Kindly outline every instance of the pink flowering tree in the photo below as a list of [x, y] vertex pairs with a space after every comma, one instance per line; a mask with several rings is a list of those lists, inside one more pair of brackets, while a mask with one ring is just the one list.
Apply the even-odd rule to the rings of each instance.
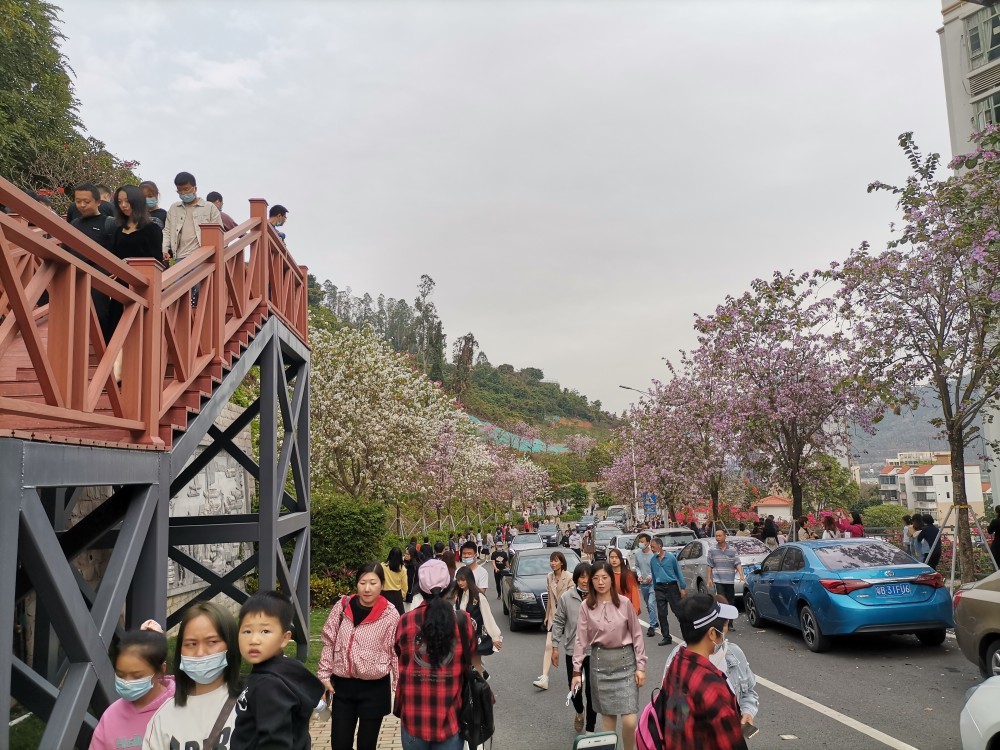
[[917, 404], [916, 387], [929, 384], [934, 391], [940, 412], [931, 422], [940, 428], [949, 443], [953, 499], [959, 535], [961, 574], [965, 581], [973, 577], [973, 558], [967, 505], [964, 450], [978, 436], [977, 419], [1000, 395], [1000, 187], [1000, 131], [992, 126], [973, 137], [974, 152], [954, 159], [950, 166], [964, 171], [941, 181], [936, 178], [939, 155], [922, 156], [909, 132], [900, 136], [900, 143], [914, 173], [899, 187], [876, 182], [868, 188], [897, 194], [904, 223], [883, 252], [872, 252], [866, 242], [830, 274], [841, 283], [841, 311], [866, 355], [861, 372], [872, 399], [898, 409], [900, 404]]
[[802, 515], [803, 487], [813, 481], [819, 468], [817, 454], [846, 451], [849, 422], [859, 418], [859, 399], [851, 341], [835, 327], [835, 300], [819, 294], [819, 275], [776, 272], [770, 280], [754, 280], [751, 290], [737, 298], [728, 296], [711, 316], [695, 318], [700, 345], [691, 358], [699, 370], [711, 371], [724, 387], [718, 398], [723, 399], [727, 423], [733, 427], [733, 448], [742, 465], [775, 483], [791, 488], [794, 516]]
[[570, 436], [565, 440], [565, 445], [569, 451], [577, 455], [586, 455], [598, 442], [594, 439], [585, 435], [577, 433]]

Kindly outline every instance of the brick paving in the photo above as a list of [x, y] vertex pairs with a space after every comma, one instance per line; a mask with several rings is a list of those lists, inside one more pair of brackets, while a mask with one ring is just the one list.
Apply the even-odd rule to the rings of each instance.
[[[376, 750], [401, 750], [400, 725], [398, 719], [390, 714], [383, 719]], [[330, 750], [331, 746], [330, 737], [331, 721], [322, 722], [314, 719], [311, 724], [310, 729], [313, 750]]]

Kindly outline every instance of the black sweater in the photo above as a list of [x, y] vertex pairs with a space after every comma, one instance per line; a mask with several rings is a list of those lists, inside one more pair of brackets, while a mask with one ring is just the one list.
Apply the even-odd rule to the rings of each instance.
[[247, 680], [247, 686], [237, 701], [235, 726], [230, 747], [241, 750], [308, 750], [310, 743], [309, 725], [312, 713], [323, 696], [324, 686], [300, 661], [280, 655], [254, 666]]

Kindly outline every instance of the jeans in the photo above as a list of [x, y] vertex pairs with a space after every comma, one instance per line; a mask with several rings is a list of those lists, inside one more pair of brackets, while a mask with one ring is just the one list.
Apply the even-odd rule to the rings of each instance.
[[676, 616], [681, 600], [679, 585], [676, 583], [656, 583], [654, 587], [659, 626], [664, 639], [669, 636], [669, 612], [672, 608]]
[[658, 619], [657, 608], [653, 583], [648, 584], [640, 584], [641, 599], [646, 604], [648, 613], [649, 625], [652, 629], [658, 626]]
[[494, 572], [494, 576], [498, 600], [501, 596], [501, 586], [503, 575], [499, 572]]
[[437, 742], [432, 742], [420, 739], [409, 734], [405, 727], [401, 725], [401, 743], [403, 750], [462, 750], [464, 742], [460, 734], [457, 734], [445, 740]]
[[[590, 657], [588, 656], [582, 661], [582, 673], [584, 680], [584, 687], [572, 697], [572, 703], [577, 714], [584, 713], [584, 698], [586, 698], [586, 708], [585, 731], [590, 732], [595, 731], [597, 714], [592, 707], [590, 669]], [[566, 654], [565, 658], [568, 680], [568, 684], [572, 685], [573, 667], [573, 656], [571, 651]]]

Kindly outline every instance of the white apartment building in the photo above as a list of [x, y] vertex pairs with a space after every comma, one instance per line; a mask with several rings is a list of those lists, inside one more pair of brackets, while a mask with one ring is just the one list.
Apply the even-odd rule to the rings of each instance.
[[[993, 0], [970, 1], [966, 0], [942, 0], [943, 25], [938, 31], [941, 46], [946, 100], [952, 156], [971, 151], [970, 138], [972, 133], [981, 130], [988, 124], [1000, 125], [1000, 4]], [[988, 457], [983, 473], [984, 481], [996, 483], [992, 478], [998, 470], [997, 454], [989, 445], [1000, 439], [1000, 412], [992, 410], [993, 419], [983, 419], [983, 442], [976, 447]]]
[[[953, 492], [950, 460], [948, 452], [929, 453], [930, 460], [911, 463], [900, 463], [900, 457], [908, 454], [898, 454], [897, 459], [888, 459], [879, 476], [879, 490], [883, 502], [902, 505], [912, 511], [934, 516], [936, 520], [943, 521], [953, 501]], [[969, 507], [982, 519], [984, 511], [984, 492], [990, 492], [989, 484], [982, 481], [981, 468], [977, 465], [965, 465], [966, 491]]]

